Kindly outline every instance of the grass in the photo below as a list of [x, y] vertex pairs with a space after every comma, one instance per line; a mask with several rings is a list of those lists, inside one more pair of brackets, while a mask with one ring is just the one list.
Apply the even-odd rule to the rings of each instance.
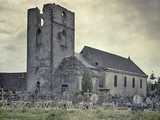
[[160, 120], [160, 112], [133, 112], [125, 110], [117, 110], [109, 109], [99, 108], [92, 110], [66, 110], [58, 109], [60, 110], [51, 109], [49, 110], [29, 108], [24, 109], [20, 109], [16, 108], [17, 109], [7, 109], [9, 110], [0, 109], [0, 120]]

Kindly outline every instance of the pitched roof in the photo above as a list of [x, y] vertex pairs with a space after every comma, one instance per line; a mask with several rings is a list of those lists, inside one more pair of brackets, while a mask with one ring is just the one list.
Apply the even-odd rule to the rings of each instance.
[[147, 76], [133, 61], [129, 58], [127, 58], [116, 55], [106, 52], [93, 48], [86, 46], [82, 49], [82, 50], [80, 54], [85, 58], [85, 60], [92, 65], [106, 69], [111, 69], [123, 71], [136, 74], [142, 76], [147, 77]]
[[82, 64], [89, 68], [96, 68], [96, 67], [88, 63], [82, 55], [78, 53], [75, 53], [75, 57], [80, 61], [81, 61]]

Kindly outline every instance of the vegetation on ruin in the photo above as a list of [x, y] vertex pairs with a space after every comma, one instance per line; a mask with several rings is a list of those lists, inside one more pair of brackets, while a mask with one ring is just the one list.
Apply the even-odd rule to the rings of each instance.
[[82, 82], [82, 92], [84, 93], [85, 92], [89, 92], [87, 91], [91, 92], [93, 88], [92, 87], [92, 79], [89, 73], [89, 72], [86, 71], [83, 75]]

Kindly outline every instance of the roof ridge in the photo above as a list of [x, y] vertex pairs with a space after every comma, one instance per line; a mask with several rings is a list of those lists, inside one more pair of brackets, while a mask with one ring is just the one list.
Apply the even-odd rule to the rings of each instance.
[[143, 72], [143, 75], [144, 73], [147, 77], [147, 74], [137, 65], [134, 61], [130, 60], [132, 63], [133, 64], [142, 72]]
[[84, 48], [82, 50], [85, 48], [88, 48], [96, 50], [100, 52], [104, 52], [102, 53], [113, 55], [127, 60], [131, 60], [131, 58], [129, 59], [126, 57], [121, 56], [113, 53], [107, 52], [106, 51], [95, 48], [88, 46], [84, 46]]
[[[122, 57], [122, 56], [111, 53], [101, 50], [87, 46], [83, 46], [85, 47], [82, 49], [80, 53], [85, 55], [86, 60], [89, 60], [90, 63], [94, 65], [97, 61], [102, 62], [98, 65], [101, 66], [110, 67], [115, 69], [115, 68], [119, 70], [123, 70], [126, 71], [126, 70], [130, 72], [135, 72], [146, 76], [146, 75], [140, 68], [140, 67], [135, 64], [130, 58]], [[90, 54], [89, 56], [87, 55]]]

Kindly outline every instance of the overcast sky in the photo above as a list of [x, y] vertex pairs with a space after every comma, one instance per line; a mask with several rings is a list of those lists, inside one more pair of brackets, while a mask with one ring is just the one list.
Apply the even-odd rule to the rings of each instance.
[[149, 74], [153, 71], [160, 75], [160, 32], [160, 0], [0, 0], [0, 64], [0, 72], [9, 72], [26, 71], [26, 29], [27, 9], [33, 7], [38, 6], [42, 9], [43, 4], [49, 2], [53, 3], [54, 2], [63, 6], [75, 12], [76, 20], [76, 37], [75, 42], [76, 52], [78, 52], [86, 45], [109, 52], [125, 57], [131, 56], [131, 58], [145, 73]]

